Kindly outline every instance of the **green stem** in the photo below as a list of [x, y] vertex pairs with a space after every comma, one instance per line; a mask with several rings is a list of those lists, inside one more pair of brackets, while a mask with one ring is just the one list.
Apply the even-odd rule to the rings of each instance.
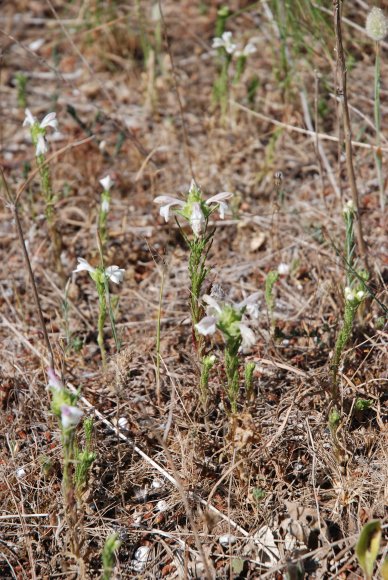
[[98, 329], [98, 334], [97, 341], [100, 349], [102, 360], [103, 367], [107, 366], [106, 365], [106, 353], [104, 343], [104, 327], [106, 319], [107, 310], [106, 305], [105, 289], [104, 284], [97, 283], [97, 289], [99, 300], [99, 306]]
[[239, 365], [238, 350], [241, 343], [241, 338], [236, 339], [230, 338], [227, 342], [225, 348], [225, 368], [227, 379], [227, 394], [231, 407], [232, 413], [237, 413], [237, 403], [239, 391]]
[[336, 401], [338, 397], [338, 393], [337, 376], [343, 351], [350, 337], [355, 317], [359, 304], [353, 304], [346, 300], [343, 325], [336, 342], [331, 367], [333, 375], [333, 397]]

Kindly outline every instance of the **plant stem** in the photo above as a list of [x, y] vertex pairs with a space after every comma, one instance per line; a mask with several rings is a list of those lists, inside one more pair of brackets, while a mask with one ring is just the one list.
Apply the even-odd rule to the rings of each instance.
[[376, 140], [377, 150], [374, 152], [377, 171], [380, 195], [380, 206], [383, 212], [385, 208], [385, 194], [383, 169], [382, 164], [381, 139], [380, 133], [381, 129], [381, 111], [380, 100], [381, 78], [381, 69], [380, 42], [375, 42], [375, 68], [374, 91], [374, 115], [376, 131]]
[[352, 198], [355, 208], [355, 220], [357, 243], [360, 254], [364, 264], [365, 270], [369, 273], [368, 256], [367, 249], [363, 235], [362, 223], [359, 208], [359, 197], [356, 180], [353, 162], [352, 141], [352, 136], [347, 94], [347, 74], [342, 37], [342, 25], [341, 16], [342, 0], [333, 0], [334, 25], [336, 42], [337, 68], [337, 80], [337, 93], [340, 105], [340, 109], [342, 114], [342, 121], [344, 129], [344, 133], [347, 171]]
[[2, 168], [0, 166], [0, 170], [5, 188], [8, 202], [8, 206], [11, 210], [14, 217], [19, 240], [29, 276], [33, 291], [33, 294], [40, 322], [41, 328], [48, 353], [49, 359], [49, 366], [54, 369], [54, 358], [52, 349], [43, 315], [38, 292], [31, 264], [25, 243], [25, 240], [23, 232], [17, 207], [17, 203], [10, 191]]

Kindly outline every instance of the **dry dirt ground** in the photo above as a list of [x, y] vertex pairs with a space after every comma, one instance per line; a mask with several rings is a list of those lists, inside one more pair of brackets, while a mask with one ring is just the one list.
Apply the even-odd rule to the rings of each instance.
[[[0, 578], [100, 578], [103, 541], [116, 531], [122, 543], [116, 555], [114, 578], [363, 578], [353, 550], [362, 524], [375, 517], [387, 523], [386, 350], [388, 336], [383, 317], [388, 266], [386, 241], [373, 153], [368, 145], [375, 143], [373, 112], [374, 48], [363, 31], [366, 4], [361, 0], [346, 4], [344, 30], [356, 173], [374, 297], [360, 308], [339, 374], [341, 422], [336, 446], [328, 428], [331, 385], [330, 360], [344, 314], [343, 203], [351, 198], [345, 164], [338, 142], [334, 40], [330, 2], [322, 2], [317, 22], [296, 3], [231, 1], [227, 27], [242, 44], [254, 37], [255, 48], [238, 83], [230, 87], [230, 101], [224, 117], [211, 97], [221, 61], [212, 46], [219, 2], [162, 1], [163, 19], [158, 15], [157, 2], [12, 0], [0, 3], [1, 163], [9, 190], [15, 193], [31, 176], [18, 200], [21, 221], [58, 372], [81, 393], [80, 407], [95, 420], [92, 446], [96, 453], [87, 488], [79, 501], [76, 531], [83, 544], [78, 561], [69, 552], [69, 535], [61, 492], [61, 439], [47, 388], [48, 357], [30, 283], [10, 207], [1, 202], [0, 383], [1, 418], [0, 497]], [[209, 383], [210, 397], [205, 411], [199, 400], [199, 368], [190, 324], [187, 251], [174, 219], [165, 224], [152, 200], [159, 194], [186, 195], [192, 176], [209, 196], [225, 190], [233, 192], [232, 213], [217, 222], [209, 261], [212, 269], [203, 292], [216, 283], [236, 302], [258, 290], [260, 313], [255, 329], [257, 344], [242, 356], [255, 363], [253, 401], [240, 400], [237, 414], [231, 416], [225, 394], [221, 339], [206, 342], [218, 358]], [[98, 303], [95, 288], [88, 274], [71, 275], [80, 256], [97, 265], [96, 223], [101, 191], [99, 180], [109, 173], [114, 180], [105, 261], [125, 269], [124, 282], [110, 291], [118, 297], [117, 328], [123, 346], [117, 354], [110, 330], [106, 328], [108, 364], [104, 371], [96, 339]], [[60, 131], [49, 135], [56, 222], [62, 242], [62, 273], [56, 272], [28, 128], [22, 126], [26, 104], [38, 119], [55, 109]], [[382, 42], [382, 155], [387, 158], [388, 46]], [[266, 275], [283, 263], [290, 266], [274, 286], [274, 312], [270, 318], [264, 296]], [[162, 272], [164, 276], [161, 316], [160, 394], [157, 398], [156, 331]], [[356, 400], [368, 399], [369, 409], [357, 411]], [[279, 40], [279, 22], [288, 26], [283, 44]], [[118, 419], [126, 418], [125, 429], [117, 430]], [[386, 550], [383, 538], [378, 562]]]

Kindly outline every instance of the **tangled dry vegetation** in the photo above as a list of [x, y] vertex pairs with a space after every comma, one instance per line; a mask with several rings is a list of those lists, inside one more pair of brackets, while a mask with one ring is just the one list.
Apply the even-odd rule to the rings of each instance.
[[[257, 51], [250, 56], [239, 82], [231, 86], [226, 117], [213, 102], [212, 91], [218, 72], [217, 52], [211, 48], [220, 2], [162, 2], [163, 20], [155, 2], [31, 0], [4, 0], [1, 13], [1, 164], [8, 187], [14, 194], [26, 183], [19, 201], [21, 221], [57, 368], [81, 395], [79, 406], [95, 419], [93, 441], [96, 456], [74, 525], [81, 542], [81, 564], [69, 554], [69, 533], [61, 491], [61, 441], [57, 421], [51, 413], [46, 371], [49, 361], [27, 271], [9, 206], [1, 204], [0, 385], [1, 408], [0, 578], [100, 578], [104, 540], [115, 531], [122, 543], [116, 554], [114, 578], [362, 578], [353, 549], [363, 523], [376, 517], [386, 524], [387, 445], [386, 432], [386, 330], [382, 321], [388, 266], [386, 241], [373, 153], [373, 46], [364, 33], [366, 2], [345, 3], [344, 30], [356, 173], [374, 296], [359, 309], [339, 374], [341, 421], [336, 447], [327, 426], [331, 387], [330, 360], [343, 316], [344, 261], [342, 205], [350, 196], [345, 164], [338, 165], [334, 37], [330, 2], [317, 2], [319, 18], [295, 9], [294, 23], [281, 43], [282, 1], [230, 1], [227, 28], [243, 43], [253, 38]], [[233, 191], [232, 213], [218, 222], [209, 260], [212, 268], [204, 293], [217, 283], [233, 301], [259, 290], [260, 315], [255, 330], [258, 342], [244, 356], [255, 363], [253, 401], [240, 401], [238, 412], [230, 415], [224, 389], [225, 376], [220, 360], [211, 373], [206, 414], [198, 396], [199, 368], [190, 324], [187, 252], [176, 223], [162, 220], [153, 201], [157, 195], [186, 193], [193, 175], [205, 192]], [[105, 260], [126, 269], [124, 283], [111, 291], [118, 298], [117, 329], [123, 345], [117, 354], [110, 330], [106, 328], [107, 367], [103, 370], [97, 342], [97, 295], [88, 275], [71, 276], [80, 255], [97, 265], [96, 222], [101, 193], [98, 180], [108, 174], [114, 179]], [[26, 104], [38, 118], [55, 109], [60, 131], [49, 136], [56, 221], [62, 244], [62, 272], [55, 268], [31, 142], [23, 123]], [[275, 284], [273, 322], [266, 308], [265, 276], [281, 264], [288, 266]], [[382, 42], [382, 129], [388, 110], [387, 45]], [[161, 361], [159, 394], [156, 369], [156, 328], [163, 271], [164, 277], [161, 316]], [[219, 354], [223, 341], [207, 340], [207, 348]], [[370, 401], [365, 409], [355, 407], [358, 399]], [[388, 143], [382, 135], [383, 158], [387, 157]]]

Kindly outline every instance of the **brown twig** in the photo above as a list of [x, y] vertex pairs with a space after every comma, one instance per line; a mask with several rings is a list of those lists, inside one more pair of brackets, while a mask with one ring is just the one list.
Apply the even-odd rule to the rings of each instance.
[[342, 119], [344, 134], [347, 173], [356, 216], [355, 223], [355, 227], [358, 249], [364, 264], [365, 269], [369, 272], [368, 255], [366, 244], [363, 236], [363, 232], [359, 206], [359, 197], [353, 161], [352, 138], [351, 126], [348, 103], [347, 92], [347, 72], [343, 47], [341, 14], [342, 0], [333, 0], [333, 9], [334, 25], [336, 44], [336, 84], [340, 110], [339, 112]]
[[14, 217], [17, 231], [20, 243], [28, 272], [32, 287], [35, 302], [41, 326], [41, 328], [49, 357], [49, 366], [54, 368], [54, 358], [52, 349], [43, 315], [39, 296], [31, 264], [27, 250], [25, 240], [17, 207], [17, 198], [14, 197], [10, 191], [2, 167], [0, 167], [1, 176], [5, 187], [8, 206], [11, 210]]

